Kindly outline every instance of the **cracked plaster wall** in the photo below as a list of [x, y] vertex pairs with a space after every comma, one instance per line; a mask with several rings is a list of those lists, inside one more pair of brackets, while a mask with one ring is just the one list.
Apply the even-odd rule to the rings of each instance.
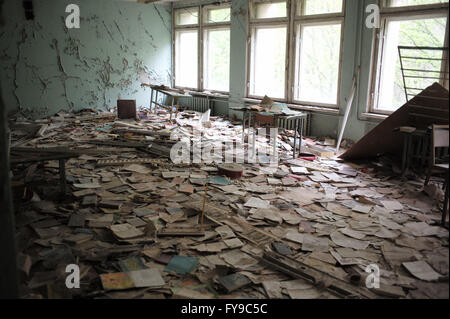
[[18, 111], [28, 117], [41, 117], [55, 114], [60, 110], [75, 111], [85, 108], [94, 108], [102, 110], [114, 107], [118, 98], [127, 99], [137, 99], [137, 106], [148, 106], [150, 98], [150, 89], [140, 87], [141, 83], [169, 84], [171, 75], [171, 7], [167, 5], [141, 4], [108, 0], [77, 0], [76, 4], [80, 5], [81, 29], [67, 29], [65, 25], [65, 7], [75, 1], [55, 0], [33, 0], [35, 17], [33, 21], [25, 20], [21, 1], [6, 0], [3, 8], [6, 24], [0, 31], [0, 63], [2, 71], [0, 76], [4, 101], [8, 113]]

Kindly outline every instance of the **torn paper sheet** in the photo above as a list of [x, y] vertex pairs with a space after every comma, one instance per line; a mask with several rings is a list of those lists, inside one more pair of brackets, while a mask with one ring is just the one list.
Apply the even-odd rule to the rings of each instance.
[[414, 262], [404, 262], [403, 265], [409, 272], [417, 278], [426, 281], [433, 281], [437, 280], [442, 276], [433, 270], [429, 264], [424, 261], [416, 261]]
[[367, 248], [370, 243], [371, 242], [354, 239], [344, 235], [340, 232], [332, 232], [330, 236], [332, 241], [336, 244], [342, 247], [352, 248], [358, 250], [362, 250]]

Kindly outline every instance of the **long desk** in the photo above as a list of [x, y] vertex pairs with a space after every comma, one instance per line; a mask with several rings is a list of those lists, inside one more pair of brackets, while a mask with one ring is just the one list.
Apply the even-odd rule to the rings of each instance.
[[34, 148], [15, 148], [11, 148], [10, 160], [11, 166], [18, 164], [41, 162], [53, 160], [58, 160], [59, 162], [60, 186], [62, 195], [66, 195], [66, 170], [65, 161], [71, 158], [77, 157], [79, 155], [60, 153], [55, 153], [49, 152], [44, 149]]
[[[142, 86], [146, 86], [151, 88], [150, 111], [158, 106], [170, 111], [170, 120], [172, 120], [173, 107], [176, 107], [176, 111], [175, 118], [177, 118], [179, 106], [179, 98], [193, 98], [190, 94], [185, 93], [181, 93], [176, 90], [155, 85], [146, 84], [142, 84]], [[159, 93], [164, 94], [171, 97], [171, 105], [163, 105], [158, 102], [158, 97]]]
[[[234, 111], [243, 112], [243, 122], [242, 141], [243, 145], [245, 141], [245, 129], [247, 121], [249, 129], [251, 128], [252, 119], [253, 117], [253, 149], [255, 149], [256, 136], [255, 123], [256, 123], [255, 114], [260, 114], [266, 116], [274, 116], [274, 122], [275, 126], [274, 128], [278, 129], [278, 120], [281, 119], [291, 120], [295, 120], [294, 146], [293, 149], [293, 157], [295, 160], [296, 156], [297, 138], [298, 132], [300, 137], [299, 146], [299, 157], [301, 153], [301, 146], [303, 135], [304, 120], [307, 118], [307, 113], [303, 112], [298, 112], [292, 111], [288, 113], [290, 114], [276, 113], [260, 112], [253, 110], [248, 107], [231, 107], [230, 109]], [[273, 146], [273, 155], [276, 151], [277, 139], [277, 134], [275, 134], [275, 140]]]

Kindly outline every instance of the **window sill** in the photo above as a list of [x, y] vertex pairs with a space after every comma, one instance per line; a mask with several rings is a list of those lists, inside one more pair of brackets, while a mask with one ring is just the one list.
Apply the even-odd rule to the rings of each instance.
[[369, 119], [385, 120], [385, 119], [389, 117], [389, 115], [377, 113], [373, 113], [367, 112], [366, 113], [362, 113], [361, 116], [362, 117]]
[[[325, 113], [326, 114], [339, 115], [339, 110], [338, 108], [334, 108], [319, 106], [314, 106], [295, 104], [291, 104], [287, 103], [287, 105], [290, 109], [306, 111], [311, 112]], [[244, 98], [241, 100], [247, 103], [254, 103], [256, 104], [261, 102], [261, 100], [260, 99], [248, 98]]]
[[228, 99], [229, 97], [229, 95], [228, 94], [220, 93], [208, 92], [192, 91], [188, 91], [188, 93], [194, 96], [199, 96], [210, 97]]
[[226, 99], [230, 97], [229, 96], [228, 92], [214, 91], [200, 91], [193, 88], [183, 87], [174, 86], [175, 89], [179, 89], [183, 90], [187, 93], [194, 96], [214, 97], [218, 98], [222, 98]]
[[289, 108], [294, 109], [302, 110], [306, 111], [322, 113], [334, 115], [339, 115], [339, 109], [337, 108], [333, 108], [318, 106], [299, 105], [295, 104], [287, 104]]

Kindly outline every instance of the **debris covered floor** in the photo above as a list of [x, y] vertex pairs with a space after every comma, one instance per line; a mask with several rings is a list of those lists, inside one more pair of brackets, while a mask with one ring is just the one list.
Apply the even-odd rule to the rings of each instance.
[[[449, 265], [448, 230], [439, 226], [441, 215], [437, 200], [423, 192], [423, 180], [402, 180], [393, 173], [392, 163], [376, 161], [357, 164], [319, 157], [315, 162], [292, 158], [292, 132], [280, 130], [279, 145], [280, 163], [276, 169], [264, 163], [242, 164], [244, 171], [242, 178], [232, 179], [220, 175], [216, 164], [173, 164], [166, 153], [173, 144], [169, 135], [191, 137], [202, 131], [204, 144], [241, 139], [242, 125], [220, 118], [212, 118], [209, 125], [201, 125], [193, 113], [183, 112], [173, 124], [166, 112], [156, 114], [147, 114], [139, 121], [118, 120], [114, 115], [89, 113], [62, 114], [40, 121], [17, 119], [12, 127], [11, 152], [23, 153], [30, 147], [46, 148], [48, 152], [73, 156], [65, 162], [67, 193], [62, 197], [58, 160], [13, 165], [12, 183], [15, 199], [17, 237], [21, 272], [21, 296], [27, 298], [311, 298], [448, 298], [448, 279]], [[80, 289], [66, 289], [66, 267], [69, 263], [80, 266]], [[380, 288], [369, 289], [365, 286], [368, 265], [377, 265], [380, 270]], [[315, 284], [302, 278], [308, 274], [327, 284]], [[202, 211], [206, 190], [205, 215], [202, 228]], [[315, 143], [307, 137], [304, 142]]]

